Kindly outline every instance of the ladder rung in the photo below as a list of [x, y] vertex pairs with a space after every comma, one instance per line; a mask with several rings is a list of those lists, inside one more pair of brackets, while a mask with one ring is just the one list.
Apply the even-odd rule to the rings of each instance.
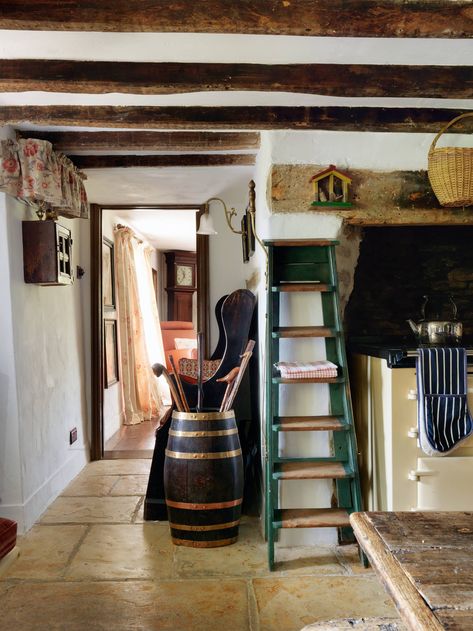
[[345, 527], [350, 526], [349, 515], [349, 509], [339, 509], [341, 508], [331, 509], [326, 508], [322, 509], [278, 509], [274, 511], [273, 528], [310, 528], [333, 527]]
[[336, 337], [338, 333], [336, 329], [337, 328], [321, 326], [299, 326], [295, 327], [279, 327], [274, 329], [272, 333], [272, 338], [296, 338], [319, 337], [325, 338], [330, 337]]
[[320, 283], [287, 283], [273, 286], [272, 289], [273, 292], [331, 292], [335, 289], [334, 285], [330, 284]]
[[309, 462], [299, 463], [293, 462], [291, 463], [278, 464], [273, 474], [274, 479], [294, 480], [311, 479], [339, 479], [352, 477], [354, 472], [340, 462]]
[[286, 416], [284, 417], [275, 417], [275, 422], [273, 426], [273, 431], [342, 431], [347, 430], [351, 427], [342, 421], [344, 417], [340, 416]]
[[329, 383], [345, 383], [345, 377], [327, 378], [290, 378], [272, 377], [272, 384], [290, 384]]

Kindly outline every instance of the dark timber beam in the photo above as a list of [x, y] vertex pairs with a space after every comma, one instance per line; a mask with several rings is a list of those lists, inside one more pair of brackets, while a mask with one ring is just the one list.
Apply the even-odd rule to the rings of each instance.
[[143, 167], [180, 167], [235, 166], [249, 166], [255, 164], [255, 154], [186, 154], [182, 155], [76, 155], [71, 157], [75, 166], [82, 169], [120, 168]]
[[[255, 132], [173, 132], [122, 131], [102, 132], [35, 132], [34, 137], [40, 139], [47, 140], [53, 144], [56, 150], [66, 153], [73, 153], [77, 151], [121, 151], [197, 151], [258, 150], [260, 143], [260, 135]], [[19, 135], [24, 137], [31, 136], [31, 133], [18, 131]]]
[[168, 94], [213, 91], [256, 91], [287, 92], [352, 97], [395, 97], [452, 98], [467, 99], [473, 97], [473, 66], [350, 65], [334, 64], [287, 64], [283, 65], [223, 63], [151, 63], [21, 59], [14, 60], [2, 59], [0, 63], [0, 88], [4, 91], [42, 91], [99, 94], [109, 93]]
[[37, 2], [15, 0], [2, 3], [0, 14], [0, 29], [142, 32], [250, 33], [256, 34], [355, 37], [416, 37], [469, 38], [473, 36], [473, 8], [470, 0], [383, 0], [330, 0], [240, 0], [236, 3], [225, 0], [201, 0], [197, 2], [169, 0], [124, 0], [104, 1], [44, 0]]
[[[166, 107], [142, 106], [138, 107], [100, 106], [6, 106], [0, 107], [0, 125], [15, 125], [27, 123], [43, 126], [73, 126], [106, 128], [185, 129], [201, 130], [218, 129], [260, 130], [269, 129], [355, 131], [433, 133], [464, 110], [423, 108], [327, 107]], [[455, 133], [470, 133], [472, 128], [471, 119], [464, 119], [449, 130]], [[30, 137], [34, 135], [34, 131], [27, 131]]]

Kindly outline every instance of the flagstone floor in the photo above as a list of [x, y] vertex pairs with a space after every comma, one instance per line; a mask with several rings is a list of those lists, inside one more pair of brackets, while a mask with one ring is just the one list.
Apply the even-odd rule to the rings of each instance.
[[0, 578], [0, 619], [2, 628], [17, 631], [141, 630], [204, 631], [297, 631], [316, 621], [366, 616], [397, 617], [393, 606], [372, 572], [361, 567], [355, 546], [322, 546], [278, 549], [278, 558], [282, 561], [275, 572], [268, 572], [265, 545], [257, 518], [242, 518], [238, 543], [223, 548], [199, 549], [172, 546], [167, 522], [143, 522], [142, 513], [150, 460], [105, 460], [89, 464], [50, 507], [31, 531], [19, 539], [20, 556]]

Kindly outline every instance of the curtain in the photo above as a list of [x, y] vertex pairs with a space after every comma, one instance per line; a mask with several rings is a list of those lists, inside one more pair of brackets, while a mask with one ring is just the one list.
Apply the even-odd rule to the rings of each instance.
[[151, 366], [157, 362], [161, 364], [166, 364], [166, 358], [164, 352], [163, 337], [161, 333], [161, 325], [153, 282], [153, 275], [151, 263], [151, 256], [153, 249], [146, 245], [135, 241], [136, 259], [136, 269], [139, 278], [138, 287], [138, 291], [140, 298], [141, 311], [145, 327], [145, 339]]
[[[150, 364], [159, 363], [166, 365], [166, 361], [156, 296], [154, 288], [152, 272], [151, 256], [154, 250], [150, 247], [134, 240], [136, 259], [136, 269], [139, 280], [138, 287], [141, 309], [144, 323], [145, 339]], [[158, 384], [163, 402], [167, 405], [171, 405], [171, 400], [169, 388], [163, 379], [159, 379]]]
[[88, 218], [89, 212], [87, 198], [83, 182], [85, 175], [81, 173], [65, 155], [53, 151], [52, 144], [48, 141], [33, 139], [20, 139], [16, 141], [10, 139], [0, 141], [0, 191], [13, 196], [31, 205], [39, 206], [45, 210], [51, 210], [55, 213], [72, 218]]
[[127, 227], [116, 229], [115, 236], [115, 258], [120, 344], [121, 351], [122, 389], [124, 412], [124, 424], [133, 425], [157, 416], [161, 416], [164, 407], [162, 390], [151, 369], [151, 365], [146, 346], [144, 322], [140, 305], [133, 232]]

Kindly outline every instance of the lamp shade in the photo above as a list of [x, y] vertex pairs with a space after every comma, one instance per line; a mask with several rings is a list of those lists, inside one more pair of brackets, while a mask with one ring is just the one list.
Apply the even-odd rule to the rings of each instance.
[[206, 212], [201, 216], [199, 228], [197, 231], [197, 234], [204, 235], [214, 235], [218, 234], [214, 227], [212, 218], [208, 212]]

